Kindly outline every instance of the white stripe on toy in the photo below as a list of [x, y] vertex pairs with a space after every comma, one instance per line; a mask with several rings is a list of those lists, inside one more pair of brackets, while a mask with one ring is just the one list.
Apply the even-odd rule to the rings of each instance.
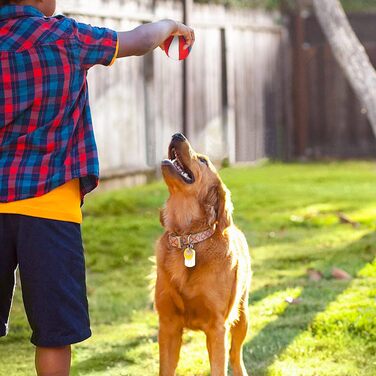
[[179, 41], [179, 37], [175, 35], [170, 45], [168, 52], [169, 57], [170, 57], [175, 60], [180, 60], [180, 54]]
[[174, 60], [183, 60], [189, 55], [191, 48], [183, 48], [186, 44], [186, 39], [182, 36], [170, 36], [163, 44], [163, 48], [165, 52], [168, 56]]

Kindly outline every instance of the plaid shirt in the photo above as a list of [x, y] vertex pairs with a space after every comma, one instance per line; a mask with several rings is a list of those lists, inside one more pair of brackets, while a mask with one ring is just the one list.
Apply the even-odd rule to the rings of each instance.
[[95, 64], [109, 65], [115, 55], [117, 40], [117, 32], [104, 28], [93, 27], [62, 16], [46, 18], [36, 8], [29, 6], [6, 5], [0, 7], [0, 202], [8, 202], [40, 196], [74, 178], [80, 178], [81, 198], [97, 186], [99, 174], [98, 158], [88, 99], [87, 70]]

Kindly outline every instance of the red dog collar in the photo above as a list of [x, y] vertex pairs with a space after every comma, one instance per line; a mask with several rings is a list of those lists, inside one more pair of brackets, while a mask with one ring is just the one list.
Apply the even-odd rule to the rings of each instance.
[[193, 244], [199, 243], [209, 238], [215, 233], [216, 227], [215, 225], [213, 228], [210, 228], [202, 232], [192, 234], [177, 236], [178, 235], [169, 234], [168, 239], [170, 246], [174, 247], [179, 248], [181, 249]]

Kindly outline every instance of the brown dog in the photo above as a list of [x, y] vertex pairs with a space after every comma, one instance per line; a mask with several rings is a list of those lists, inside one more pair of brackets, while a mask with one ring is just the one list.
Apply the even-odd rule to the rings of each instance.
[[248, 321], [248, 299], [251, 275], [249, 250], [244, 235], [232, 222], [232, 205], [229, 192], [219, 177], [214, 167], [207, 157], [196, 153], [182, 134], [178, 133], [173, 136], [169, 149], [169, 159], [162, 161], [162, 173], [169, 190], [170, 195], [161, 214], [161, 222], [166, 231], [157, 243], [157, 277], [155, 293], [155, 303], [159, 318], [160, 375], [165, 376], [175, 375], [181, 344], [183, 329], [203, 330], [206, 335], [212, 376], [227, 375], [228, 353], [228, 333], [231, 333], [230, 359], [234, 376], [247, 375], [242, 356], [242, 346], [247, 333]]

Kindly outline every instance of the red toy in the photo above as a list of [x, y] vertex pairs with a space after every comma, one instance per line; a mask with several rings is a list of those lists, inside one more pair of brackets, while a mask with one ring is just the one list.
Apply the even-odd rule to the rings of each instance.
[[163, 44], [163, 48], [166, 54], [171, 58], [175, 60], [183, 60], [187, 58], [190, 52], [191, 48], [192, 47], [184, 48], [186, 44], [186, 39], [182, 36], [170, 36]]

